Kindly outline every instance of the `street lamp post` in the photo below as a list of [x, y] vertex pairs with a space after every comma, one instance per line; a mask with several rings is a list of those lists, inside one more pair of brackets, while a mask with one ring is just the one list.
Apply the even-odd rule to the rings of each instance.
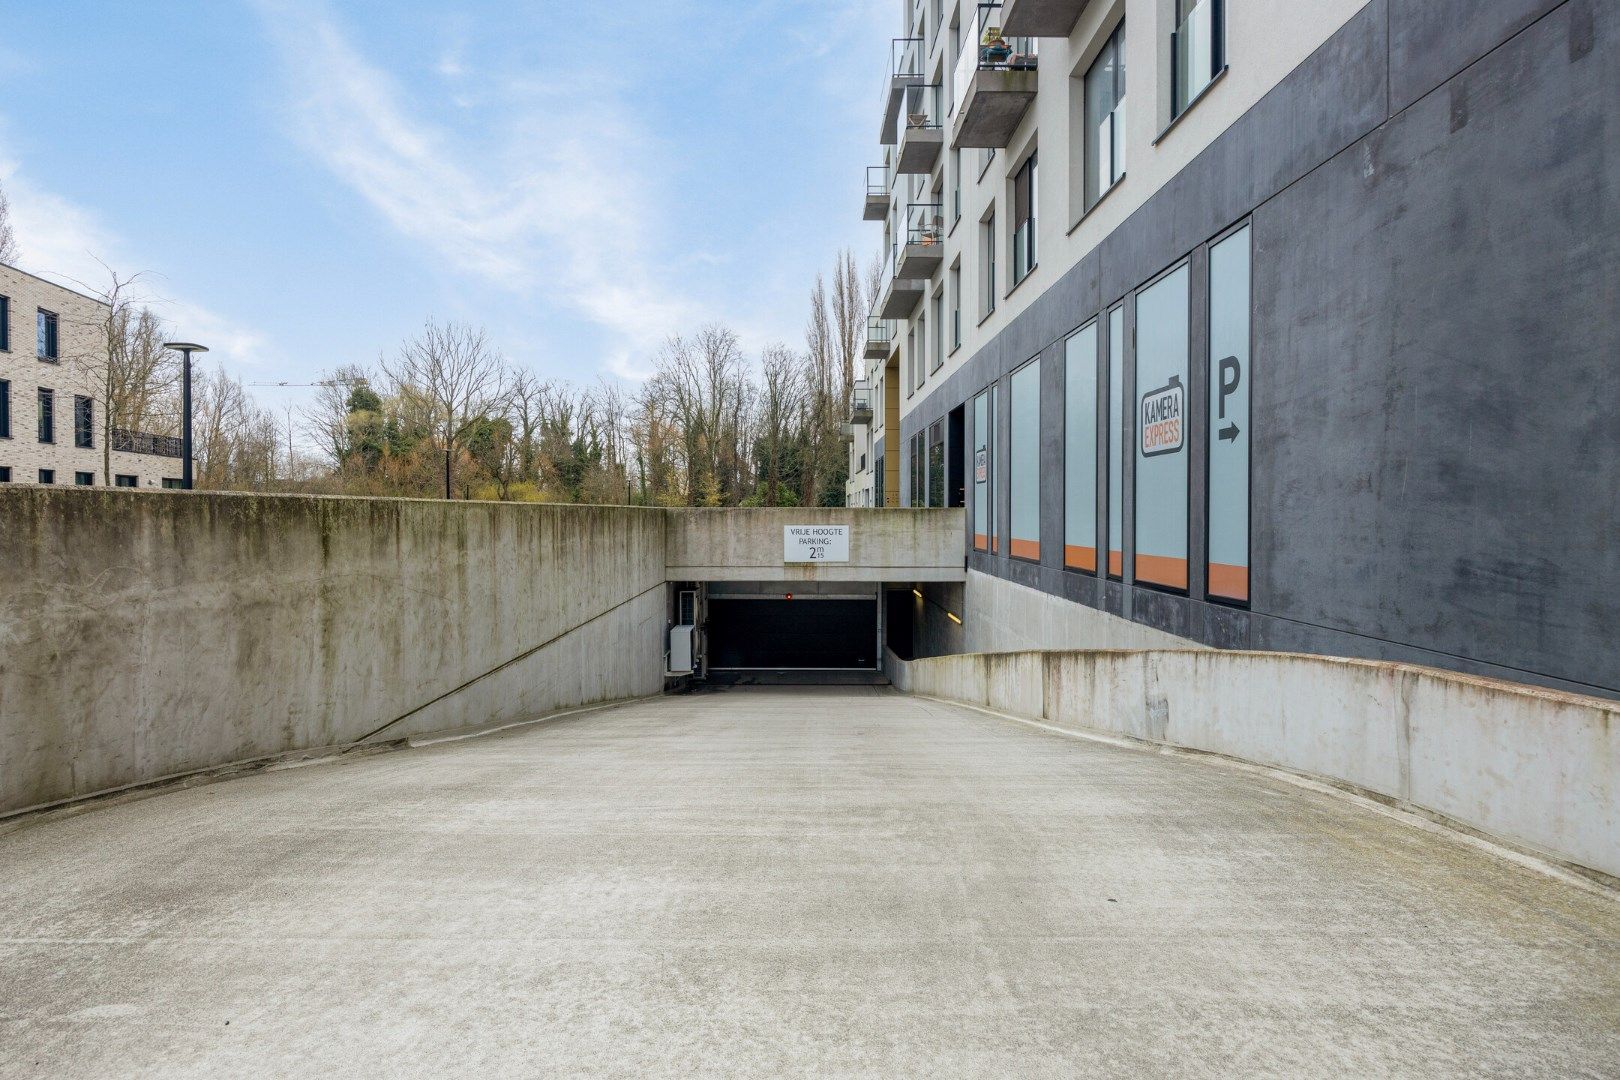
[[192, 353], [207, 353], [207, 348], [198, 344], [187, 342], [165, 342], [164, 348], [180, 352], [183, 357], [182, 384], [182, 488], [189, 491], [193, 489], [193, 446], [192, 423]]

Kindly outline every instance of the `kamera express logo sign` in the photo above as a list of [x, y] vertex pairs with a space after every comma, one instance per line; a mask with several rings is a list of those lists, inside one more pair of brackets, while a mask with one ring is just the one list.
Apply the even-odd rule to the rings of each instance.
[[1185, 394], [1179, 376], [1172, 376], [1166, 386], [1146, 393], [1142, 396], [1140, 417], [1141, 449], [1143, 456], [1153, 456], [1178, 452], [1184, 444], [1185, 426]]

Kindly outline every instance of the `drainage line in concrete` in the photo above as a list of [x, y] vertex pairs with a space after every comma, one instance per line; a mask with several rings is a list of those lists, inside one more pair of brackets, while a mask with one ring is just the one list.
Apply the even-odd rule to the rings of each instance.
[[462, 691], [480, 681], [528, 658], [574, 632], [581, 629], [656, 590], [666, 586], [667, 582], [662, 581], [529, 649], [416, 707], [356, 739], [346, 753], [360, 748], [360, 744], [432, 706]]

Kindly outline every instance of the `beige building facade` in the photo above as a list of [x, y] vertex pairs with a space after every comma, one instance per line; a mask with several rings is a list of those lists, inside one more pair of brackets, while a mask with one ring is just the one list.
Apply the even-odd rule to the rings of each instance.
[[147, 488], [179, 487], [183, 471], [180, 440], [172, 437], [110, 428], [104, 401], [106, 360], [105, 323], [110, 309], [101, 301], [0, 263], [0, 483], [53, 484]]

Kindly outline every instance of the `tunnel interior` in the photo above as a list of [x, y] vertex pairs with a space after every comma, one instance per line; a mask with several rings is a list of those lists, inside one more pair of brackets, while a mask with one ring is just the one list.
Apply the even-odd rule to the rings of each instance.
[[879, 587], [871, 583], [757, 581], [753, 582], [711, 582], [701, 585], [700, 637], [703, 670], [715, 672], [758, 671], [877, 671], [881, 665], [882, 616]]

